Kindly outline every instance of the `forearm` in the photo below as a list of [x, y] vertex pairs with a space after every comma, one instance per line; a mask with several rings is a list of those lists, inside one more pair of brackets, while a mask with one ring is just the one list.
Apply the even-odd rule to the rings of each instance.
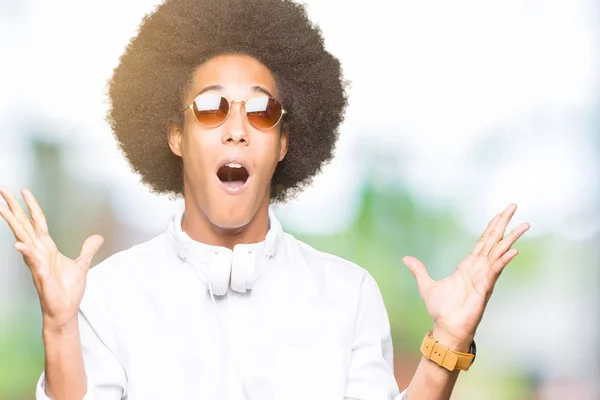
[[67, 326], [60, 329], [54, 329], [44, 326], [43, 333], [43, 338], [45, 350], [45, 387], [46, 395], [53, 400], [81, 400], [85, 395], [87, 386], [85, 369], [84, 367], [78, 322], [76, 320]]
[[[449, 400], [457, 379], [459, 374], [459, 370], [450, 371], [423, 357], [420, 362], [413, 378], [409, 386], [406, 399], [413, 400]], [[459, 342], [449, 336], [434, 332], [434, 335], [439, 342], [455, 351], [464, 352], [468, 352], [469, 348], [469, 344]]]
[[429, 360], [422, 358], [407, 391], [407, 400], [447, 400], [449, 399], [457, 379], [459, 372], [455, 371], [451, 372], [441, 367]]

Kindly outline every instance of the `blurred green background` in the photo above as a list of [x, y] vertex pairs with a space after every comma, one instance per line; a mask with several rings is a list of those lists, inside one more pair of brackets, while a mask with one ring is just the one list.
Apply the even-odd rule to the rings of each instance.
[[[412, 2], [375, 0], [368, 2], [314, 1], [308, 1], [309, 16], [322, 27], [328, 48], [341, 59], [347, 79], [351, 80], [350, 102], [335, 159], [298, 199], [275, 208], [286, 230], [319, 249], [347, 258], [372, 272], [382, 291], [392, 324], [397, 380], [405, 388], [418, 362], [420, 341], [432, 324], [410, 273], [400, 259], [410, 254], [424, 261], [434, 279], [445, 277], [467, 255], [490, 218], [512, 201], [520, 205], [512, 225], [529, 220], [533, 228], [516, 246], [521, 252], [501, 277], [477, 335], [478, 357], [473, 369], [462, 374], [452, 399], [600, 399], [600, 155], [599, 4], [582, 0], [566, 2], [506, 1]], [[106, 109], [104, 85], [142, 15], [153, 7], [154, 1], [83, 3], [72, 0], [0, 2], [0, 41], [3, 51], [0, 73], [0, 182], [16, 191], [25, 186], [34, 191], [47, 215], [52, 235], [63, 253], [75, 257], [84, 238], [95, 232], [107, 239], [94, 262], [157, 235], [179, 203], [149, 194], [127, 167], [102, 117]], [[12, 246], [14, 241], [6, 223], [0, 227], [0, 400], [34, 399], [34, 386], [44, 366], [39, 305], [29, 272]], [[347, 18], [338, 19], [340, 6], [347, 10]]]

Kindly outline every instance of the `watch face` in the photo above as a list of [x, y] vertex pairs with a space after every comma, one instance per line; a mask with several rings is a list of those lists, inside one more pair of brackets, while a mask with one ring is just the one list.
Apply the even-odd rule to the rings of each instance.
[[474, 356], [472, 361], [471, 364], [474, 363], [476, 356], [476, 345], [474, 340], [473, 340], [470, 346], [469, 353], [473, 354]]

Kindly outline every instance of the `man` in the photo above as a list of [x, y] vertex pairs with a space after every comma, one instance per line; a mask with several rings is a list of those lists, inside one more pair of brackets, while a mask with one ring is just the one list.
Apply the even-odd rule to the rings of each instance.
[[15, 246], [31, 270], [41, 301], [46, 364], [37, 389], [37, 399], [366, 399], [448, 399], [460, 369], [467, 369], [473, 361], [473, 338], [499, 273], [518, 252], [510, 246], [529, 228], [524, 223], [502, 239], [516, 206], [512, 205], [492, 220], [472, 252], [450, 277], [435, 283], [418, 260], [410, 257], [403, 259], [416, 278], [422, 296], [433, 319], [433, 331], [424, 339], [424, 356], [408, 389], [401, 394], [394, 379], [389, 321], [377, 284], [365, 270], [347, 261], [319, 252], [285, 233], [268, 205], [288, 198], [310, 182], [332, 154], [346, 102], [339, 62], [325, 50], [319, 30], [310, 23], [302, 6], [288, 0], [168, 0], [143, 20], [138, 35], [130, 42], [109, 84], [111, 107], [108, 117], [119, 144], [133, 168], [154, 192], [184, 196], [185, 211], [172, 217], [164, 234], [111, 257], [88, 273], [90, 262], [103, 240], [97, 235], [85, 240], [80, 257], [72, 261], [60, 253], [49, 236], [45, 218], [31, 193], [22, 192], [32, 217], [28, 218], [15, 197], [6, 187], [0, 190], [9, 207], [0, 209], [18, 240]]

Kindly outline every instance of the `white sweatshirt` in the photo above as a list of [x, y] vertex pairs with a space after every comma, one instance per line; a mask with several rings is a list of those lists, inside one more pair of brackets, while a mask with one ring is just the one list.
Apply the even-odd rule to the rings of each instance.
[[[393, 352], [388, 316], [377, 284], [366, 270], [343, 259], [315, 250], [283, 231], [274, 213], [269, 211], [270, 229], [264, 241], [258, 244], [238, 245], [232, 250], [195, 242], [181, 230], [182, 211], [171, 219], [165, 232], [151, 240], [114, 255], [90, 270], [84, 297], [80, 307], [79, 321], [88, 388], [85, 400], [161, 400], [165, 399], [250, 400], [351, 400], [390, 400], [402, 398], [393, 374]], [[224, 285], [227, 276], [219, 282], [214, 277], [224, 271], [233, 264], [231, 284], [238, 292]], [[45, 376], [42, 372], [36, 391], [36, 400], [48, 399], [44, 390]], [[209, 282], [214, 296], [208, 291]]]

